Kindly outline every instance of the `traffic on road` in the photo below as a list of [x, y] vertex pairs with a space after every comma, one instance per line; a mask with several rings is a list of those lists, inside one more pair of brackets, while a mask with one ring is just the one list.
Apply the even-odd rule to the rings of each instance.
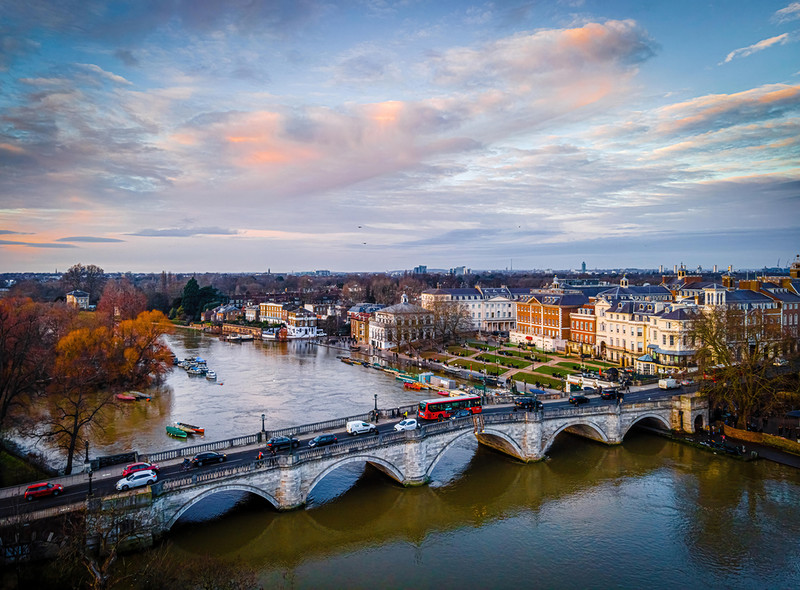
[[[245, 448], [224, 453], [206, 451], [177, 463], [157, 465], [143, 462], [119, 466], [119, 470], [105, 470], [96, 474], [93, 480], [67, 486], [54, 481], [30, 485], [22, 496], [0, 498], [0, 516], [9, 516], [30, 510], [67, 505], [84, 500], [91, 489], [93, 495], [107, 495], [162, 481], [185, 477], [189, 474], [208, 469], [215, 469], [221, 466], [234, 466], [247, 464], [272, 456], [283, 455], [332, 444], [354, 437], [379, 435], [398, 431], [413, 430], [437, 420], [428, 420], [418, 417], [380, 421], [376, 423], [359, 421], [349, 422], [345, 429], [323, 433], [310, 433], [308, 437], [273, 437], [266, 441], [260, 449]], [[574, 395], [567, 399], [541, 401], [532, 396], [519, 396], [512, 405], [482, 405], [481, 413], [490, 415], [510, 411], [526, 411], [547, 412], [579, 405], [601, 406], [655, 399], [672, 396], [674, 392], [656, 388], [626, 393], [624, 397], [601, 392], [590, 395]], [[471, 412], [462, 409], [453, 411], [449, 418], [467, 417]]]

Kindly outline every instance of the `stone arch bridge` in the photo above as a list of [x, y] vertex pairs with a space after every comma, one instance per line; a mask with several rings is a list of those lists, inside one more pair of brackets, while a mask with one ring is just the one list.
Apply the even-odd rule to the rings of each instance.
[[478, 442], [526, 462], [541, 460], [560, 433], [567, 431], [608, 444], [619, 444], [633, 426], [639, 424], [667, 431], [672, 430], [693, 431], [708, 424], [708, 406], [706, 400], [695, 396], [684, 396], [620, 405], [597, 405], [552, 409], [541, 412], [512, 411], [482, 414], [451, 421], [428, 424], [415, 431], [394, 432], [351, 439], [332, 446], [296, 451], [292, 454], [268, 458], [248, 464], [207, 469], [182, 478], [158, 482], [145, 491], [131, 492], [98, 499], [90, 513], [97, 524], [125, 513], [125, 519], [145, 523], [152, 540], [165, 534], [187, 510], [210, 495], [226, 490], [246, 491], [262, 497], [280, 511], [303, 507], [315, 486], [331, 472], [349, 463], [368, 463], [403, 485], [424, 485], [444, 453], [463, 436], [474, 436]]

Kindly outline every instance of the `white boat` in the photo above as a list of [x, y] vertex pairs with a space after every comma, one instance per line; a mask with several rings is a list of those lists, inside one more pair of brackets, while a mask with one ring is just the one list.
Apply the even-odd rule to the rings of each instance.
[[215, 371], [213, 370], [208, 370], [206, 373], [206, 379], [211, 380], [215, 380], [217, 379], [217, 375]]

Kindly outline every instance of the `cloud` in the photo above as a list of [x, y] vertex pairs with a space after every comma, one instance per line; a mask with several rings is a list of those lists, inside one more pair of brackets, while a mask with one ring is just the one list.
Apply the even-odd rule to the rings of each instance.
[[747, 47], [737, 49], [729, 53], [726, 57], [724, 61], [719, 63], [718, 66], [729, 62], [736, 58], [746, 57], [775, 45], [784, 45], [792, 40], [788, 33], [784, 33], [782, 34], [771, 38], [765, 39]]
[[738, 93], [709, 95], [696, 98], [662, 108], [657, 114], [661, 120], [657, 127], [659, 133], [671, 133], [691, 131], [703, 131], [756, 121], [778, 118], [795, 111], [800, 107], [800, 85], [770, 84]]
[[0, 239], [0, 246], [21, 246], [35, 248], [74, 248], [77, 247], [71, 244], [49, 243], [39, 243], [29, 242], [13, 241]]
[[773, 16], [772, 20], [775, 22], [782, 23], [800, 19], [800, 2], [792, 2], [791, 4], [777, 11]]
[[117, 49], [114, 54], [123, 64], [129, 67], [138, 67], [140, 63], [131, 50], [125, 49]]
[[234, 230], [215, 227], [200, 227], [196, 228], [181, 228], [159, 229], [143, 229], [126, 235], [149, 237], [189, 237], [205, 235], [237, 235], [238, 231]]
[[4, 230], [0, 229], [0, 235], [32, 235], [32, 232], [23, 232], [8, 230]]
[[131, 85], [133, 84], [123, 77], [107, 71], [94, 64], [88, 64], [78, 63], [77, 66], [84, 69], [93, 74], [95, 74], [104, 79], [118, 84]]
[[60, 242], [76, 242], [99, 243], [107, 243], [124, 242], [124, 240], [113, 238], [98, 237], [86, 236], [77, 236], [75, 237], [68, 237], [60, 238], [55, 241]]
[[540, 31], [529, 34], [520, 34], [493, 42], [477, 48], [463, 47], [451, 49], [430, 60], [437, 82], [447, 85], [490, 86], [502, 82], [515, 85], [527, 82], [531, 77], [559, 71], [568, 71], [574, 73], [599, 67], [636, 65], [652, 57], [657, 49], [655, 42], [632, 20], [615, 21], [611, 20], [604, 23], [590, 23], [578, 28]]

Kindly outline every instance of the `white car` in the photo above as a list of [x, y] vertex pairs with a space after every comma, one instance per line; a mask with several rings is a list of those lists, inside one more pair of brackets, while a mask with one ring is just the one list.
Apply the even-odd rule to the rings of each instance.
[[413, 430], [417, 429], [418, 425], [416, 419], [405, 419], [395, 425], [394, 428], [397, 431]]
[[346, 428], [347, 433], [354, 436], [359, 434], [368, 433], [378, 434], [377, 426], [373, 424], [361, 421], [352, 421], [347, 423]]
[[132, 488], [152, 484], [157, 481], [157, 475], [154, 471], [148, 470], [133, 473], [119, 480], [116, 484], [116, 489], [122, 491]]

